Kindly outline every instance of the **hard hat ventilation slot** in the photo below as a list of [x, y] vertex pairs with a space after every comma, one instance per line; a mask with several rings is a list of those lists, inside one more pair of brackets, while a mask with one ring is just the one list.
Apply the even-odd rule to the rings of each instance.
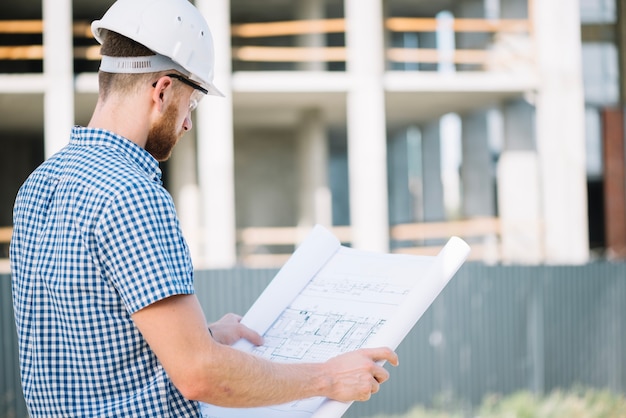
[[158, 55], [139, 57], [120, 57], [102, 56], [100, 68], [101, 71], [112, 73], [147, 73], [168, 70], [174, 70], [179, 71], [184, 74], [189, 74], [184, 68], [167, 57], [157, 54]]

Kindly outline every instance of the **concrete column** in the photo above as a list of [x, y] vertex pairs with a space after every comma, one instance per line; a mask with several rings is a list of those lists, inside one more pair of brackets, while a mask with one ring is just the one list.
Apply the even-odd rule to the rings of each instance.
[[450, 12], [446, 10], [439, 12], [436, 16], [437, 22], [436, 39], [439, 56], [438, 72], [451, 73], [457, 71], [454, 63], [454, 54], [456, 47], [455, 34], [453, 26], [454, 22], [454, 15]]
[[297, 151], [298, 167], [300, 176], [299, 191], [299, 203], [298, 226], [307, 231], [315, 224], [321, 224], [329, 228], [332, 224], [332, 205], [331, 194], [328, 182], [328, 142], [326, 136], [324, 123], [320, 109], [308, 109], [302, 112], [302, 120], [299, 126]]
[[198, 227], [201, 223], [200, 209], [201, 201], [201, 195], [197, 180], [196, 142], [194, 137], [190, 135], [190, 137], [184, 137], [176, 146], [171, 158], [168, 163], [170, 168], [170, 181], [173, 198], [176, 206], [184, 236], [189, 246], [192, 257], [199, 267], [202, 263], [202, 247], [201, 243], [202, 235]]
[[43, 19], [44, 75], [46, 85], [44, 95], [44, 146], [45, 158], [49, 157], [68, 143], [71, 130], [74, 123], [73, 55], [73, 38], [72, 29], [73, 21], [71, 0], [43, 0], [42, 9]]
[[[504, 19], [517, 18], [527, 15], [529, 11], [533, 4], [542, 0], [529, 0], [524, 2], [517, 0], [500, 0], [500, 13], [499, 17]], [[494, 1], [492, 0], [485, 0], [488, 1]]]
[[424, 194], [424, 155], [422, 141], [422, 131], [416, 126], [411, 126], [406, 130], [407, 144], [408, 182], [408, 188], [410, 192], [410, 198], [412, 214], [408, 219], [412, 222], [421, 222], [424, 218], [424, 210], [423, 206]]
[[[325, 15], [325, 4], [324, 0], [299, 0], [297, 3], [297, 10], [298, 18], [302, 20], [311, 20], [324, 19]], [[302, 47], [325, 47], [325, 34], [321, 33], [315, 33], [300, 36], [298, 39], [298, 45]], [[314, 71], [322, 71], [326, 70], [326, 63], [322, 61], [309, 61], [311, 62], [298, 63], [299, 70]]]
[[495, 190], [494, 173], [490, 147], [490, 136], [488, 111], [479, 111], [462, 118], [462, 162], [461, 167], [462, 211], [465, 218], [495, 216]]
[[[408, 160], [413, 156], [410, 155], [409, 134], [411, 128], [395, 133], [388, 142], [388, 174], [389, 180], [388, 184], [389, 190], [389, 221], [391, 225], [413, 222], [415, 219], [415, 211], [413, 207], [413, 195], [415, 184], [411, 180], [410, 166], [413, 162]], [[416, 180], [420, 180], [419, 176]]]
[[501, 0], [483, 0], [484, 8], [484, 16], [488, 19], [497, 19], [501, 18], [501, 8], [502, 10]]
[[505, 104], [503, 109], [504, 127], [504, 144], [497, 168], [498, 204], [501, 227], [501, 255], [503, 263], [536, 264], [544, 262], [542, 207], [539, 161], [535, 147], [533, 124], [534, 110], [528, 102], [520, 101]]
[[384, 252], [389, 251], [388, 205], [387, 184], [385, 106], [382, 78], [384, 69], [383, 46], [383, 25], [382, 2], [378, 0], [344, 0], [347, 23], [346, 44], [348, 49], [347, 68], [351, 82], [347, 97], [348, 152], [350, 193], [350, 209], [352, 232], [352, 245], [356, 248]]
[[[492, 109], [478, 111], [461, 118], [461, 146], [462, 150], [461, 167], [461, 206], [462, 217], [467, 219], [485, 217], [494, 217], [496, 213], [496, 195], [495, 191], [496, 183], [495, 165], [492, 158], [493, 150], [502, 138], [502, 124], [498, 122], [502, 120], [496, 117], [497, 113]], [[492, 263], [499, 261], [498, 248], [498, 234], [489, 234], [481, 237], [476, 249], [476, 253], [480, 252], [485, 263]]]
[[541, 205], [539, 169], [539, 161], [536, 153], [532, 151], [517, 150], [502, 152], [498, 166], [498, 199], [500, 212], [501, 230], [501, 259], [504, 264], [538, 264], [544, 261], [544, 252], [541, 231]]
[[444, 206], [446, 219], [451, 220], [457, 219], [461, 217], [461, 181], [459, 171], [461, 164], [462, 155], [461, 146], [461, 122], [460, 118], [457, 114], [451, 113], [443, 116], [440, 120], [440, 129], [439, 133], [441, 164], [441, 176], [443, 187]]
[[202, 206], [204, 245], [202, 256], [206, 267], [215, 268], [227, 268], [236, 264], [236, 232], [234, 186], [234, 145], [231, 76], [230, 9], [230, 0], [197, 0], [195, 4], [205, 17], [212, 32], [215, 48], [215, 84], [225, 94], [225, 98], [209, 96], [201, 102], [196, 112], [196, 120], [198, 140], [198, 176], [202, 199]]
[[422, 130], [422, 138], [423, 198], [422, 207], [423, 219], [418, 219], [418, 221], [430, 222], [445, 221], [444, 192], [442, 179], [441, 156], [440, 131], [440, 124], [438, 120], [425, 126]]
[[589, 258], [584, 125], [585, 118], [581, 62], [581, 46], [579, 4], [568, 0], [534, 1], [535, 42], [537, 63], [540, 85], [536, 100], [536, 129], [542, 184], [544, 227], [544, 238], [547, 264], [578, 264], [587, 262]]
[[[298, 163], [300, 177], [298, 226], [302, 228], [304, 234], [316, 223], [329, 227], [332, 225], [332, 200], [328, 180], [328, 145], [321, 113], [318, 109], [305, 109], [302, 114], [302, 120], [299, 126], [297, 152]], [[323, 0], [302, 0], [297, 3], [297, 11], [298, 19], [305, 20], [316, 20], [325, 18], [325, 4]], [[316, 48], [325, 46], [325, 35], [321, 33], [301, 35], [298, 39], [298, 46]], [[326, 71], [326, 63], [321, 61], [312, 61], [297, 64], [300, 71]]]

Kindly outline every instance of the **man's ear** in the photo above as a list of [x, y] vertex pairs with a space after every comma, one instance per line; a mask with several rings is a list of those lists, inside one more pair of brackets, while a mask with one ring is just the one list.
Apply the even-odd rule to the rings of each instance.
[[154, 104], [159, 112], [163, 111], [166, 98], [170, 98], [168, 96], [171, 92], [172, 81], [171, 77], [163, 76], [155, 83], [151, 97]]

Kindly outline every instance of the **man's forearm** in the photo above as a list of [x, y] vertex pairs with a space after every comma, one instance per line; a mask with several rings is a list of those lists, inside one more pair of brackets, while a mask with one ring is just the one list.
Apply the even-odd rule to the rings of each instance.
[[287, 364], [273, 363], [255, 356], [240, 352], [227, 346], [215, 345], [211, 358], [198, 359], [199, 364], [193, 367], [200, 374], [188, 377], [189, 381], [181, 384], [179, 388], [185, 397], [219, 406], [236, 407], [248, 407], [272, 405], [315, 396], [326, 396], [330, 394], [331, 378], [325, 373], [323, 364]]
[[[384, 348], [359, 350], [341, 355], [321, 364], [287, 364], [275, 363], [237, 350], [218, 342], [211, 337], [199, 303], [194, 295], [177, 295], [155, 303], [133, 314], [133, 319], [175, 386], [186, 398], [222, 406], [245, 407], [272, 405], [315, 396], [323, 396], [342, 401], [365, 400], [378, 390], [379, 384], [388, 379], [388, 372], [376, 363], [379, 359], [397, 365], [397, 356], [391, 350]], [[233, 335], [242, 337], [252, 331], [237, 323], [235, 330], [227, 340], [234, 340]]]

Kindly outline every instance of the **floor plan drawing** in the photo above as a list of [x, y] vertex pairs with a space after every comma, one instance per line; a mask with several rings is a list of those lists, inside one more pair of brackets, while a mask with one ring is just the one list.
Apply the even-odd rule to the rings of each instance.
[[322, 313], [313, 311], [288, 308], [264, 336], [265, 342], [263, 346], [254, 348], [253, 353], [272, 360], [282, 362], [320, 362], [325, 361], [334, 356], [339, 352], [347, 352], [360, 348], [364, 344], [368, 337], [375, 333], [386, 322], [379, 318], [348, 315], [338, 311], [333, 311]]

